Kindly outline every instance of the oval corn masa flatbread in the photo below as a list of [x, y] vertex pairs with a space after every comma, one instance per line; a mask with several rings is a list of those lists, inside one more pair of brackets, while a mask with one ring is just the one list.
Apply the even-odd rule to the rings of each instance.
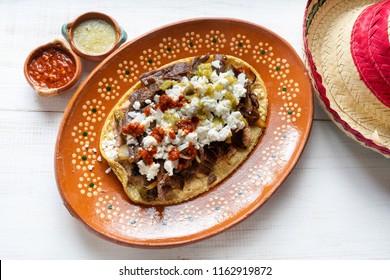
[[[251, 137], [250, 146], [245, 149], [238, 149], [237, 153], [228, 160], [226, 157], [219, 157], [212, 171], [218, 179], [213, 183], [208, 186], [208, 176], [203, 174], [199, 174], [186, 183], [183, 189], [174, 189], [167, 195], [165, 200], [161, 201], [157, 199], [149, 200], [141, 195], [146, 193], [145, 186], [150, 184], [143, 175], [135, 176], [131, 174], [131, 170], [127, 169], [117, 161], [110, 158], [107, 154], [113, 152], [105, 149], [103, 144], [105, 140], [112, 141], [118, 137], [118, 133], [116, 129], [115, 112], [123, 111], [130, 96], [135, 90], [143, 86], [139, 80], [130, 90], [129, 89], [118, 102], [108, 116], [103, 127], [100, 140], [100, 151], [122, 184], [127, 195], [133, 202], [148, 205], [170, 205], [179, 203], [193, 198], [215, 186], [232, 173], [244, 161], [255, 146], [264, 128], [255, 125], [250, 126], [251, 132]], [[241, 67], [248, 68], [256, 75], [256, 79], [252, 86], [252, 92], [258, 96], [260, 119], [265, 124], [268, 104], [266, 88], [259, 74], [254, 68], [244, 61], [238, 58], [231, 56], [227, 56], [226, 66], [233, 65], [237, 68]], [[182, 59], [163, 66], [163, 67], [182, 62], [192, 61], [194, 57]], [[213, 61], [213, 54], [207, 62]]]

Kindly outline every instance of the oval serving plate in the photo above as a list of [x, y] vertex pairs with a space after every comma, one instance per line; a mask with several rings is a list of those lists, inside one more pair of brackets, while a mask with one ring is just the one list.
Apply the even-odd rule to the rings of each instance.
[[[63, 200], [70, 213], [99, 235], [120, 244], [136, 246], [169, 246], [180, 245], [200, 240], [214, 235], [245, 219], [267, 200], [290, 173], [301, 155], [310, 132], [313, 118], [313, 95], [311, 85], [302, 61], [290, 45], [274, 33], [260, 26], [240, 20], [221, 18], [203, 18], [185, 21], [165, 26], [127, 43], [103, 61], [82, 84], [68, 106], [59, 131], [56, 147], [55, 171], [58, 187]], [[239, 57], [249, 63], [259, 72], [267, 87], [269, 102], [267, 126], [257, 146], [247, 159], [234, 173], [213, 189], [189, 201], [177, 205], [162, 207], [148, 207], [132, 203], [125, 194], [119, 181], [113, 172], [106, 174], [108, 164], [101, 160], [99, 145], [100, 131], [108, 114], [119, 99], [138, 79], [140, 74], [162, 66], [169, 62], [191, 56], [201, 55], [208, 52], [228, 54]]]

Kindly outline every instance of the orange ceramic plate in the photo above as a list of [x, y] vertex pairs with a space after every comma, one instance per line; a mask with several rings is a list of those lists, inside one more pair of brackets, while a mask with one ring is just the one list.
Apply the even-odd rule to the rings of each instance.
[[[313, 116], [313, 96], [310, 82], [303, 64], [299, 57], [289, 44], [272, 32], [260, 26], [240, 20], [220, 18], [204, 18], [184, 21], [160, 28], [124, 45], [100, 64], [80, 87], [67, 108], [58, 134], [55, 169], [58, 187], [65, 205], [73, 216], [83, 222], [86, 226], [105, 238], [121, 244], [139, 246], [172, 246], [197, 241], [216, 234], [226, 229], [247, 217], [266, 201], [275, 191], [292, 170], [302, 152], [310, 132]], [[226, 54], [236, 56], [248, 62], [259, 72], [267, 87], [269, 102], [267, 127], [257, 146], [246, 161], [232, 174], [220, 184], [206, 193], [184, 203], [166, 207], [147, 207], [132, 203], [125, 194], [119, 181], [113, 173], [105, 174], [109, 164], [100, 160], [99, 141], [101, 129], [108, 114], [122, 95], [138, 80], [139, 75], [175, 60], [192, 56], [201, 55], [208, 52]]]

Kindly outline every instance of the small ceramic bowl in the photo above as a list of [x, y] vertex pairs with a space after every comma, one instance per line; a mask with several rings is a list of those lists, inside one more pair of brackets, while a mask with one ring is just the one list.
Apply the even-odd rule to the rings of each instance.
[[[33, 87], [38, 95], [46, 97], [61, 94], [71, 89], [80, 79], [82, 71], [82, 65], [79, 57], [73, 52], [65, 41], [60, 39], [56, 39], [46, 44], [39, 46], [30, 53], [27, 58], [24, 65], [24, 74], [28, 83]], [[63, 74], [69, 76], [66, 82], [61, 84], [57, 86], [42, 86], [33, 78], [33, 74], [31, 70], [34, 62], [41, 57], [44, 53], [51, 51], [57, 51], [56, 56], [60, 55], [70, 63], [72, 67], [72, 73], [65, 73], [66, 70], [62, 69], [54, 68], [52, 69], [56, 72], [48, 72], [52, 70], [47, 70], [42, 71], [42, 75], [50, 76], [52, 74], [59, 75]]]
[[[120, 27], [116, 21], [111, 17], [105, 14], [97, 12], [89, 12], [79, 16], [72, 22], [62, 25], [62, 33], [65, 38], [69, 43], [73, 51], [81, 57], [88, 60], [96, 61], [100, 61], [109, 55], [127, 40], [127, 34], [122, 27]], [[95, 20], [99, 20], [103, 21], [113, 27], [115, 34], [115, 39], [110, 47], [106, 50], [102, 52], [97, 53], [93, 53], [85, 51], [78, 47], [75, 41], [75, 31], [78, 26], [83, 23]], [[85, 38], [86, 36], [82, 36]]]

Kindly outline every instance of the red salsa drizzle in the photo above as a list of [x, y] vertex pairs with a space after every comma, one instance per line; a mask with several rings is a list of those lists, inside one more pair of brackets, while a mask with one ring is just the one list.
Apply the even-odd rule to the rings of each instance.
[[159, 104], [156, 105], [156, 108], [160, 108], [161, 111], [164, 112], [167, 110], [183, 106], [184, 105], [186, 101], [183, 95], [179, 96], [179, 100], [177, 101], [173, 100], [171, 97], [166, 94], [162, 94], [159, 99]]
[[180, 122], [178, 124], [178, 129], [180, 129], [184, 131], [187, 134], [192, 132], [195, 131], [196, 128], [199, 123], [199, 118], [195, 116], [194, 116], [190, 119], [186, 119], [180, 120]]
[[168, 134], [171, 139], [174, 140], [176, 139], [176, 135], [174, 131], [169, 131]]
[[154, 146], [152, 146], [145, 150], [141, 149], [138, 150], [138, 152], [139, 154], [145, 163], [147, 165], [151, 165], [153, 162], [153, 158], [154, 156], [157, 152], [157, 148]]
[[122, 131], [123, 133], [133, 135], [131, 136], [136, 137], [140, 135], [144, 132], [144, 125], [134, 121], [132, 122], [130, 122], [126, 127], [126, 125], [122, 127]]
[[150, 106], [147, 106], [143, 111], [145, 115], [146, 116], [150, 116], [151, 112], [151, 110]]
[[59, 88], [65, 85], [70, 82], [75, 75], [76, 71], [76, 67], [75, 63], [71, 57], [64, 51], [60, 49], [54, 48], [49, 48], [42, 51], [39, 55], [32, 59], [28, 66], [28, 73], [34, 83], [38, 86], [45, 88]]
[[179, 159], [180, 154], [178, 149], [175, 147], [173, 147], [168, 154], [168, 158], [169, 160], [174, 161], [178, 159]]
[[158, 143], [161, 143], [162, 142], [164, 138], [165, 132], [164, 128], [156, 126], [153, 130], [150, 135], [155, 138]]
[[182, 154], [192, 159], [193, 158], [197, 155], [197, 151], [193, 143], [191, 142], [189, 142], [189, 146], [183, 151], [182, 150]]

